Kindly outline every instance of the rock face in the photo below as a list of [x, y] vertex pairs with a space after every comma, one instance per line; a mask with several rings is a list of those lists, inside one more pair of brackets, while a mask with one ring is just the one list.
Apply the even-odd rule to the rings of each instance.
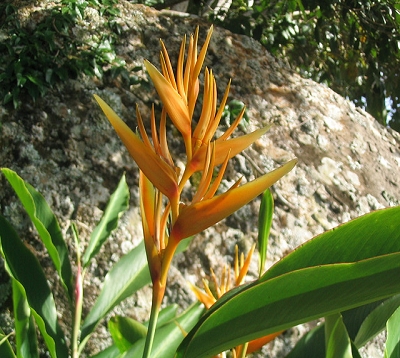
[[[230, 98], [246, 103], [249, 123], [238, 131], [249, 131], [273, 123], [271, 130], [250, 148], [232, 160], [225, 181], [227, 186], [241, 174], [248, 181], [294, 157], [298, 157], [299, 165], [273, 187], [276, 208], [269, 250], [269, 265], [310, 238], [328, 229], [373, 210], [400, 204], [400, 134], [381, 126], [370, 116], [324, 86], [302, 78], [272, 57], [262, 46], [251, 39], [215, 28], [205, 64], [215, 73], [221, 97], [229, 78], [233, 78]], [[134, 73], [140, 78], [139, 84], [130, 87], [122, 81], [84, 79], [67, 81], [34, 105], [27, 103], [19, 110], [0, 108], [1, 137], [0, 146], [0, 165], [12, 169], [43, 193], [58, 217], [73, 252], [73, 242], [67, 229], [72, 221], [76, 222], [83, 238], [88, 238], [120, 176], [126, 171], [131, 190], [131, 208], [123, 218], [119, 228], [91, 266], [85, 287], [87, 309], [93, 303], [103, 277], [115, 262], [140, 241], [141, 232], [137, 195], [137, 167], [93, 100], [93, 93], [99, 94], [133, 129], [136, 125], [134, 105], [138, 103], [144, 118], [148, 118], [150, 102], [158, 100], [145, 72], [142, 60], [146, 58], [158, 66], [159, 38], [163, 38], [172, 60], [176, 58], [182, 36], [193, 32], [196, 26], [200, 26], [201, 45], [209, 25], [198, 18], [171, 12], [158, 12], [121, 1], [119, 23], [123, 30], [117, 49], [118, 54], [126, 60], [128, 69], [142, 67]], [[194, 300], [184, 280], [200, 284], [202, 277], [208, 277], [210, 265], [218, 272], [222, 264], [231, 263], [236, 242], [245, 252], [257, 238], [258, 199], [224, 221], [195, 238], [189, 250], [175, 258], [165, 303], [179, 302], [183, 307]], [[1, 178], [0, 205], [2, 214], [12, 221], [19, 232], [34, 249], [48, 272], [53, 272], [40, 243], [4, 178]], [[298, 328], [287, 333], [264, 349], [262, 357], [284, 356], [304, 329]], [[121, 310], [140, 319], [146, 319], [149, 310], [146, 290], [126, 302]], [[88, 346], [88, 351], [94, 352], [110, 344], [103, 325], [97, 331], [97, 343]], [[89, 35], [102, 27], [102, 19], [94, 17], [75, 32], [86, 31]], [[7, 319], [7, 304], [2, 303], [3, 321]], [[180, 151], [179, 143], [176, 139], [174, 151]], [[257, 271], [254, 262], [253, 275]]]

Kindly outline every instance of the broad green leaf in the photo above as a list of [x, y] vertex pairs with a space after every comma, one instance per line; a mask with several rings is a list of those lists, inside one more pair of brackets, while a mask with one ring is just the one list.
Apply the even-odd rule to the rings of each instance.
[[145, 338], [147, 334], [147, 329], [144, 325], [137, 321], [131, 318], [122, 316], [114, 316], [109, 320], [108, 324], [108, 328], [111, 335], [113, 339], [114, 343], [118, 348], [120, 352], [124, 352], [128, 350], [132, 345], [141, 339]]
[[[342, 312], [342, 317], [351, 340], [354, 341], [356, 337], [360, 330], [360, 328], [369, 315], [381, 304], [387, 300], [381, 300], [375, 302]], [[375, 336], [380, 331], [371, 330], [367, 336], [370, 337], [366, 340], [368, 340]], [[361, 344], [357, 347], [360, 347], [364, 344]], [[384, 326], [386, 322], [385, 319]], [[387, 299], [390, 300], [391, 298]]]
[[373, 310], [366, 318], [362, 323], [356, 336], [354, 342], [357, 347], [361, 347], [378, 334], [385, 328], [386, 323], [388, 320], [400, 305], [400, 295], [397, 295], [384, 301]]
[[[396, 295], [388, 299], [375, 302], [342, 312], [342, 317], [350, 338], [352, 340], [356, 339], [357, 344], [354, 343], [353, 350], [353, 357], [356, 358], [358, 352], [357, 348], [362, 347], [366, 342], [370, 340], [383, 330], [388, 318], [399, 305], [400, 295]], [[319, 326], [305, 334], [296, 345], [286, 358], [301, 358], [306, 357], [321, 358], [325, 358], [325, 341], [324, 328], [325, 324], [321, 323]]]
[[121, 178], [116, 190], [111, 196], [106, 208], [100, 221], [92, 233], [88, 246], [82, 258], [82, 266], [85, 267], [89, 264], [90, 260], [96, 255], [113, 230], [117, 228], [119, 218], [127, 209], [129, 205], [129, 190], [125, 178], [125, 174]]
[[[156, 330], [153, 346], [151, 353], [151, 358], [173, 358], [177, 348], [182, 341], [185, 335], [198, 321], [204, 311], [204, 308], [199, 302], [190, 307], [178, 317], [167, 324]], [[137, 357], [142, 357], [145, 340], [143, 339], [138, 342], [123, 356], [124, 358]]]
[[400, 272], [400, 253], [395, 253], [353, 263], [344, 263], [319, 266], [296, 270], [271, 279], [266, 281], [258, 281], [228, 294], [205, 314], [197, 325], [187, 336], [178, 351], [178, 357], [206, 357], [214, 355], [239, 344], [322, 317], [394, 295], [400, 292], [400, 283], [398, 279]]
[[98, 353], [93, 356], [90, 357], [93, 358], [120, 358], [122, 355], [116, 345], [112, 345], [110, 346], [104, 350]]
[[297, 269], [313, 266], [337, 263], [353, 262], [389, 253], [400, 251], [400, 232], [399, 228], [400, 218], [400, 206], [373, 212], [330, 230], [310, 240], [295, 250], [273, 266], [260, 278], [263, 281]]
[[11, 346], [8, 340], [9, 335], [5, 335], [3, 331], [0, 326], [0, 356], [3, 358], [16, 358], [16, 356], [13, 351]]
[[[157, 327], [161, 327], [175, 318], [177, 314], [179, 306], [177, 304], [173, 304], [166, 307], [162, 309], [159, 313], [159, 315], [157, 321]], [[147, 327], [148, 323], [148, 322], [144, 323]]]
[[285, 358], [302, 358], [306, 357], [319, 358], [325, 358], [325, 342], [324, 325], [321, 324], [308, 332], [297, 342], [295, 346]]
[[352, 353], [351, 342], [349, 337], [341, 315], [340, 313], [336, 313], [325, 318], [325, 330], [326, 352], [325, 358], [353, 358]]
[[351, 340], [352, 357], [355, 358], [362, 358], [360, 354], [360, 353], [357, 348]]
[[400, 306], [393, 314], [388, 321], [386, 326], [387, 328], [387, 337], [385, 353], [385, 358], [400, 358]]
[[37, 259], [31, 251], [24, 245], [11, 225], [0, 215], [0, 235], [2, 251], [6, 265], [6, 269], [10, 276], [21, 284], [25, 291], [28, 302], [40, 331], [44, 339], [52, 357], [63, 358], [68, 356], [64, 335], [58, 322], [56, 309], [53, 296], [48, 285], [47, 280], [41, 267]]
[[12, 292], [14, 312], [14, 321], [16, 341], [17, 357], [32, 358], [39, 357], [36, 330], [33, 317], [26, 297], [25, 291], [21, 284], [16, 280], [12, 278]]
[[13, 171], [3, 167], [1, 170], [13, 188], [34, 225], [50, 256], [58, 273], [62, 283], [68, 294], [70, 301], [73, 301], [73, 283], [72, 272], [68, 254], [68, 249], [56, 218], [42, 195], [20, 177]]
[[274, 202], [272, 194], [269, 188], [264, 193], [262, 197], [260, 209], [259, 213], [258, 232], [258, 249], [260, 258], [259, 269], [259, 276], [261, 276], [264, 271], [265, 264], [267, 256], [267, 250], [268, 242], [270, 231], [272, 225], [272, 221], [274, 209]]
[[138, 246], [133, 249], [116, 263], [106, 276], [103, 285], [103, 287], [94, 305], [85, 319], [81, 329], [81, 338], [83, 345], [98, 323], [119, 303], [147, 284], [151, 282], [143, 240]]

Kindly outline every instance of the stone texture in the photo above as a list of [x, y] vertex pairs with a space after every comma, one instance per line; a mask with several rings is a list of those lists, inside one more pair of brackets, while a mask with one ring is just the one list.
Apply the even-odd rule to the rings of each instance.
[[[257, 42], [215, 27], [206, 62], [217, 78], [219, 94], [223, 93], [226, 83], [232, 78], [231, 98], [245, 102], [250, 120], [237, 134], [269, 124], [274, 124], [269, 132], [241, 155], [232, 160], [224, 183], [226, 187], [242, 174], [246, 182], [294, 157], [300, 159], [296, 168], [273, 187], [276, 208], [268, 253], [270, 265], [310, 238], [337, 225], [376, 209], [400, 204], [400, 134], [381, 126], [369, 115], [329, 89], [299, 76], [274, 58]], [[88, 238], [120, 176], [125, 172], [131, 189], [131, 206], [118, 229], [90, 267], [85, 283], [86, 303], [85, 313], [93, 302], [105, 275], [114, 263], [140, 240], [141, 230], [137, 196], [137, 168], [95, 103], [92, 96], [96, 92], [133, 128], [137, 125], [133, 114], [137, 102], [145, 119], [149, 116], [149, 102], [159, 103], [142, 63], [145, 58], [158, 65], [159, 37], [164, 40], [172, 59], [176, 58], [182, 36], [192, 33], [199, 24], [202, 43], [209, 25], [199, 18], [169, 11], [161, 12], [120, 1], [121, 18], [117, 19], [123, 30], [116, 52], [125, 59], [129, 71], [139, 66], [143, 70], [132, 72], [142, 81], [137, 85], [129, 86], [122, 80], [81, 78], [63, 83], [34, 105], [26, 103], [17, 111], [0, 107], [0, 166], [11, 168], [42, 192], [59, 218], [73, 255], [73, 244], [68, 227], [72, 221], [76, 222], [83, 238]], [[170, 284], [165, 303], [178, 302], [184, 307], [194, 300], [184, 280], [200, 284], [202, 276], [208, 278], [210, 265], [218, 272], [222, 265], [232, 262], [235, 243], [246, 252], [257, 237], [257, 216], [260, 200], [255, 200], [223, 222], [196, 237], [188, 251], [176, 257], [170, 276]], [[12, 221], [29, 246], [34, 249], [51, 278], [54, 273], [39, 241], [5, 180], [0, 177], [0, 212]], [[306, 328], [297, 326], [266, 347], [260, 357], [283, 357]], [[148, 319], [149, 289], [124, 302], [116, 311], [127, 313], [141, 320]], [[74, 34], [83, 34], [89, 39], [102, 30], [102, 19], [95, 13], [88, 13], [89, 18], [76, 27]], [[92, 353], [110, 344], [104, 323], [98, 329], [93, 341], [85, 351]], [[173, 149], [176, 153], [181, 149], [175, 132], [170, 131]], [[28, 17], [32, 11], [41, 12], [42, 7], [27, 7], [21, 14]], [[248, 279], [255, 278], [257, 266], [255, 261]], [[4, 321], [9, 308], [1, 301]], [[49, 1], [40, 6], [50, 7], [55, 5]]]

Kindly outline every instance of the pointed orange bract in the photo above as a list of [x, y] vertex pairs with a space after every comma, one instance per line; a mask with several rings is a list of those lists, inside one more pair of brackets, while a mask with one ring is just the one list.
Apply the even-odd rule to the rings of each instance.
[[153, 149], [146, 146], [142, 141], [118, 116], [99, 96], [94, 95], [96, 100], [111, 123], [132, 157], [151, 182], [166, 196], [171, 199], [177, 196], [178, 192], [178, 186], [176, 174], [172, 168], [155, 153]]
[[233, 188], [224, 193], [207, 200], [190, 205], [181, 210], [178, 219], [172, 229], [171, 233], [171, 237], [178, 241], [196, 234], [215, 224], [233, 213], [262, 193], [293, 168], [298, 161], [294, 159], [275, 170], [239, 187]]

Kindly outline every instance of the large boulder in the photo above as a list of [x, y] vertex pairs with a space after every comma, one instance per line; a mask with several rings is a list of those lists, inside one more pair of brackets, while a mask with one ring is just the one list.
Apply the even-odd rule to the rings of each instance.
[[[241, 175], [250, 180], [294, 157], [299, 159], [298, 165], [272, 188], [276, 204], [268, 256], [270, 265], [305, 241], [322, 232], [373, 210], [400, 204], [400, 134], [382, 126], [364, 111], [324, 86], [303, 78], [273, 57], [258, 43], [247, 37], [237, 35], [215, 27], [205, 64], [215, 73], [221, 97], [229, 78], [233, 78], [230, 99], [246, 103], [249, 122], [237, 129], [237, 135], [273, 123], [269, 132], [248, 149], [231, 161], [224, 183], [226, 187]], [[122, 79], [96, 79], [84, 77], [62, 83], [34, 104], [27, 101], [17, 110], [0, 107], [0, 165], [14, 170], [43, 194], [58, 217], [74, 258], [74, 246], [68, 226], [74, 221], [86, 242], [108, 199], [125, 171], [131, 191], [131, 207], [121, 220], [121, 225], [91, 265], [85, 283], [85, 313], [89, 309], [99, 291], [103, 277], [117, 260], [141, 240], [141, 231], [137, 190], [138, 172], [137, 167], [93, 99], [94, 92], [99, 95], [134, 129], [136, 125], [135, 104], [139, 105], [144, 118], [149, 118], [149, 103], [159, 101], [144, 69], [143, 60], [148, 59], [158, 66], [159, 38], [163, 39], [174, 62], [183, 36], [191, 33], [200, 25], [201, 44], [210, 25], [200, 18], [170, 11], [161, 12], [120, 0], [117, 21], [122, 30], [115, 52], [126, 61], [128, 70], [138, 77], [136, 84], [130, 85]], [[200, 284], [202, 277], [208, 277], [211, 265], [218, 273], [222, 265], [232, 262], [235, 243], [245, 252], [256, 239], [259, 200], [255, 200], [221, 223], [196, 237], [187, 251], [177, 256], [172, 269], [165, 303], [177, 302], [184, 307], [195, 300], [184, 280]], [[57, 289], [54, 272], [42, 246], [11, 189], [1, 176], [0, 212], [11, 221], [29, 246], [36, 252], [53, 285]], [[143, 320], [148, 318], [150, 290], [146, 289], [115, 310]], [[304, 329], [298, 328], [287, 333], [264, 350], [263, 356], [284, 356]], [[88, 19], [76, 26], [75, 36], [94, 36], [104, 30], [102, 18], [95, 13], [87, 13]], [[110, 341], [104, 325], [98, 327], [95, 344], [88, 344], [87, 352], [92, 353], [106, 347]], [[40, 7], [26, 6], [20, 16], [38, 15], [53, 4], [45, 2]], [[179, 154], [182, 147], [176, 132], [169, 127], [173, 153]], [[7, 295], [0, 295], [3, 322], [7, 321]], [[256, 276], [256, 261], [250, 273], [249, 280]], [[57, 296], [58, 304], [63, 305], [62, 298]], [[67, 314], [63, 319], [68, 323]]]

